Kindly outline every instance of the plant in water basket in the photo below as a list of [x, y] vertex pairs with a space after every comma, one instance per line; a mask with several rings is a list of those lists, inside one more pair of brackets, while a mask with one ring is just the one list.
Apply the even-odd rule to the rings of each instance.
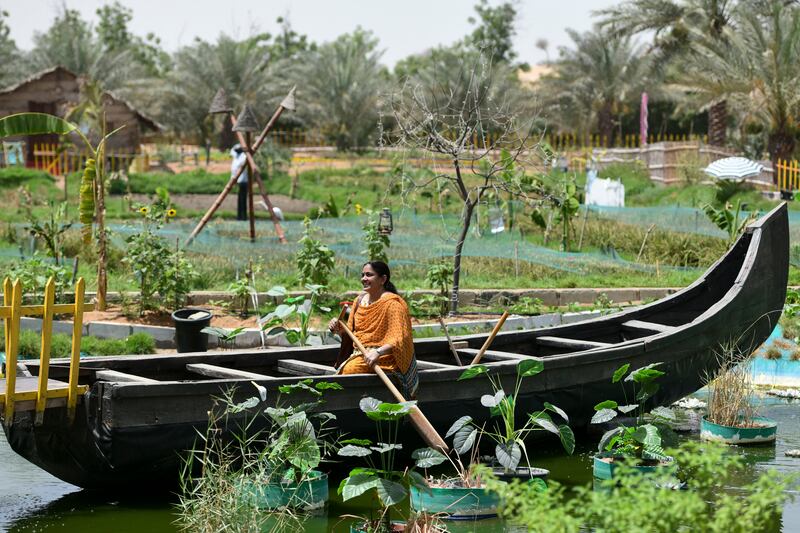
[[[621, 414], [636, 413], [636, 424], [632, 426], [620, 425], [606, 432], [602, 437], [598, 446], [599, 455], [595, 456], [595, 477], [608, 478], [613, 475], [613, 464], [615, 460], [626, 458], [634, 460], [639, 466], [650, 467], [671, 462], [672, 458], [664, 453], [664, 437], [671, 438], [673, 434], [666, 424], [676, 418], [674, 414], [669, 408], [657, 407], [650, 412], [651, 422], [645, 423], [645, 403], [658, 392], [660, 385], [655, 381], [665, 373], [656, 367], [662, 363], [655, 363], [630, 372], [630, 364], [626, 364], [617, 369], [612, 376], [612, 383], [620, 383], [625, 401], [623, 406], [612, 400], [607, 400], [596, 405], [591, 423], [596, 424], [609, 422]], [[633, 403], [629, 403], [626, 383], [630, 384]]]
[[739, 349], [736, 342], [730, 342], [723, 345], [718, 353], [719, 367], [713, 379], [708, 382], [708, 410], [701, 422], [701, 437], [705, 440], [713, 440], [730, 444], [747, 444], [775, 442], [778, 424], [774, 421], [758, 415], [753, 401], [752, 366], [752, 355]]
[[351, 439], [340, 441], [345, 445], [338, 450], [338, 456], [353, 458], [357, 457], [365, 459], [368, 466], [352, 469], [347, 477], [339, 485], [338, 491], [344, 502], [370, 492], [377, 501], [380, 513], [364, 518], [361, 529], [371, 532], [388, 532], [393, 531], [390, 519], [390, 509], [400, 512], [397, 507], [408, 497], [408, 485], [427, 490], [427, 485], [421, 475], [412, 470], [395, 471], [395, 457], [397, 452], [402, 449], [402, 445], [397, 443], [399, 434], [400, 422], [416, 404], [416, 402], [386, 403], [370, 397], [361, 399], [359, 406], [364, 414], [376, 423], [378, 442], [374, 443], [367, 439]]
[[315, 382], [307, 378], [294, 384], [279, 387], [279, 393], [273, 405], [262, 408], [267, 399], [267, 389], [254, 383], [260, 394], [238, 403], [234, 401], [234, 391], [228, 391], [220, 401], [221, 409], [215, 408], [210, 411], [208, 430], [200, 436], [199, 445], [189, 452], [180, 476], [181, 490], [178, 508], [182, 525], [190, 531], [261, 531], [267, 517], [263, 512], [291, 509], [290, 513], [322, 507], [328, 498], [327, 476], [316, 470], [334, 446], [334, 433], [329, 424], [336, 418], [330, 413], [320, 412], [325, 391], [342, 389], [334, 382]]

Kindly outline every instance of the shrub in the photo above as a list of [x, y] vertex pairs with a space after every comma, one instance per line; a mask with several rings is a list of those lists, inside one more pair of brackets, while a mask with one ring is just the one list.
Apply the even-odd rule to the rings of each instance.
[[139, 333], [135, 333], [129, 336], [125, 341], [126, 354], [142, 355], [155, 353], [155, 341], [153, 337], [145, 333], [141, 332]]
[[297, 252], [296, 259], [296, 264], [299, 271], [300, 280], [302, 284], [328, 285], [330, 274], [334, 267], [334, 251], [315, 238], [316, 229], [313, 227], [310, 219], [306, 217], [303, 222], [304, 226], [304, 231], [303, 235], [299, 241], [300, 248]]
[[[135, 333], [125, 339], [102, 339], [91, 336], [82, 336], [81, 341], [81, 352], [90, 355], [100, 356], [121, 355], [141, 355], [155, 353], [155, 339], [146, 333]], [[32, 330], [21, 330], [19, 341], [19, 359], [38, 359], [41, 352], [41, 334]], [[65, 358], [71, 356], [72, 336], [64, 333], [57, 333], [51, 336], [51, 358]], [[0, 340], [4, 340], [4, 335], [0, 335]]]
[[[201, 168], [192, 171], [178, 174], [158, 173], [133, 173], [128, 176], [128, 185], [131, 193], [154, 194], [158, 188], [163, 188], [172, 194], [218, 194], [225, 187], [231, 176], [227, 173], [210, 173]], [[111, 188], [111, 194], [126, 194], [124, 182]]]

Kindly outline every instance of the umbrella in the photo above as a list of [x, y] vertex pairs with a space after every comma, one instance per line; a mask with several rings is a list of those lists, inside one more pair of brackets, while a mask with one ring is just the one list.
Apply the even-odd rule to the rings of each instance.
[[718, 179], [725, 179], [738, 180], [759, 175], [763, 169], [763, 165], [743, 157], [728, 157], [713, 162], [704, 169], [704, 172]]

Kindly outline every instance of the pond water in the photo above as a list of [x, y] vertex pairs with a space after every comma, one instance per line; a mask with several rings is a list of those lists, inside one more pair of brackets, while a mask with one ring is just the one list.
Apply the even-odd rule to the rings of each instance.
[[[12, 451], [3, 436], [0, 440], [0, 530], [17, 532], [34, 531], [80, 531], [84, 533], [112, 531], [123, 533], [144, 531], [155, 532], [177, 531], [171, 502], [163, 499], [118, 499], [112, 496], [85, 491], [60, 481], [27, 462]], [[773, 446], [731, 448], [732, 452], [743, 454], [750, 466], [737, 481], [740, 486], [751, 482], [755, 474], [772, 467], [784, 473], [800, 472], [800, 458], [785, 457], [785, 450], [800, 448], [800, 402], [767, 397], [761, 400], [761, 414], [777, 420], [779, 424], [777, 443]], [[551, 478], [568, 485], [591, 483], [591, 448], [587, 446], [570, 458], [554, 448], [535, 453], [535, 465], [551, 469]], [[363, 509], [333, 501], [327, 510], [327, 515], [310, 518], [305, 524], [306, 531], [348, 531], [349, 521], [338, 518], [344, 514], [359, 514]], [[486, 520], [474, 523], [455, 523], [449, 529], [455, 533], [477, 531], [491, 533], [507, 530], [499, 520]], [[800, 501], [785, 505], [783, 515], [783, 532], [800, 531]]]

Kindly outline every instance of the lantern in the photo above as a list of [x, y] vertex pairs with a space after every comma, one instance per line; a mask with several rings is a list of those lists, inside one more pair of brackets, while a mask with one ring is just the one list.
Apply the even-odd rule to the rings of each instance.
[[384, 208], [380, 214], [378, 224], [378, 232], [382, 235], [390, 235], [393, 230], [393, 222], [391, 213], [389, 208]]

